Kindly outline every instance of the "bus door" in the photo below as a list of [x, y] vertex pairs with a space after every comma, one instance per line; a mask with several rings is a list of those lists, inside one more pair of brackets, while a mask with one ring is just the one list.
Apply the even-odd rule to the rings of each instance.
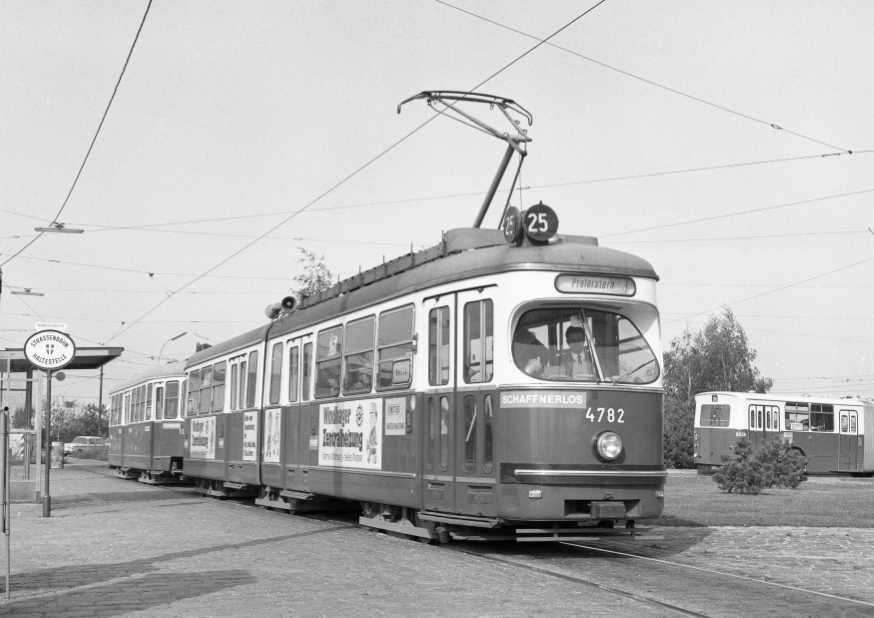
[[764, 410], [765, 406], [761, 405], [749, 405], [749, 439], [751, 446], [755, 449], [764, 438], [763, 432], [764, 430]]
[[840, 420], [840, 449], [839, 470], [844, 471], [854, 471], [857, 469], [858, 447], [858, 437], [857, 433], [858, 427], [858, 413], [853, 410], [842, 409], [839, 414]]
[[426, 342], [420, 341], [420, 346], [424, 343], [427, 347], [427, 364], [428, 385], [424, 398], [422, 445], [421, 451], [424, 455], [422, 463], [422, 487], [423, 505], [426, 510], [450, 512], [455, 511], [454, 492], [454, 445], [451, 439], [454, 426], [453, 417], [456, 378], [454, 358], [455, 340], [455, 298], [452, 293], [444, 296], [425, 299], [423, 306], [428, 325]]
[[456, 313], [457, 319], [456, 340], [457, 366], [458, 370], [453, 414], [454, 426], [451, 430], [454, 444], [455, 498], [455, 511], [463, 514], [491, 516], [497, 512], [496, 480], [491, 451], [492, 443], [491, 435], [495, 396], [494, 377], [494, 303], [495, 286], [459, 292], [456, 296]]

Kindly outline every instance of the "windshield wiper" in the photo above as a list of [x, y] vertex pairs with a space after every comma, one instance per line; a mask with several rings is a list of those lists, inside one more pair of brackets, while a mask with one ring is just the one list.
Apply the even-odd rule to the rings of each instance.
[[629, 371], [628, 371], [620, 376], [616, 377], [612, 379], [612, 385], [616, 385], [618, 381], [623, 379], [629, 375], [641, 369], [647, 365], [655, 361], [657, 358], [653, 357], [640, 365]]

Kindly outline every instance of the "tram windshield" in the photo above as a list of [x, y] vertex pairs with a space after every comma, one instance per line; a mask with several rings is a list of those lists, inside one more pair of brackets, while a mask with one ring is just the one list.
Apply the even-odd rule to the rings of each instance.
[[582, 308], [566, 309], [536, 309], [524, 313], [519, 320], [513, 338], [513, 355], [516, 366], [528, 375], [549, 381], [611, 382], [615, 384], [646, 384], [654, 382], [659, 376], [660, 370], [656, 356], [636, 326], [626, 317], [617, 314]]

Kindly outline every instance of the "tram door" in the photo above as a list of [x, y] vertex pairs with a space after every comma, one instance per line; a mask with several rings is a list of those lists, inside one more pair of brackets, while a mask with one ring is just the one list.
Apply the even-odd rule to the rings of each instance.
[[840, 410], [840, 449], [839, 470], [844, 471], [855, 471], [857, 467], [858, 447], [858, 413], [853, 410], [845, 410]]
[[424, 401], [424, 414], [423, 447], [420, 451], [425, 454], [423, 464], [423, 504], [426, 510], [451, 512], [455, 510], [454, 444], [451, 438], [454, 429], [455, 367], [453, 352], [455, 348], [455, 297], [451, 294], [424, 300], [424, 306], [427, 322], [427, 364], [428, 385]]

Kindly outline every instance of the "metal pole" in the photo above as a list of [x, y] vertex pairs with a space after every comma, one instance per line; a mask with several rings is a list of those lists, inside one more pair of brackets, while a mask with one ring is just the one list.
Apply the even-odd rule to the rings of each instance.
[[98, 407], [98, 428], [97, 435], [102, 436], [101, 432], [102, 420], [102, 403], [103, 381], [103, 365], [100, 368], [99, 390]]
[[506, 170], [515, 149], [511, 144], [507, 149], [482, 205], [473, 226], [475, 228], [479, 228], [482, 222]]
[[9, 409], [7, 405], [0, 414], [0, 449], [2, 449], [2, 528], [5, 538], [5, 573], [6, 583], [5, 587], [6, 599], [10, 600], [10, 577], [11, 573], [10, 542], [10, 498], [9, 494], [11, 482], [9, 448]]
[[52, 385], [52, 370], [47, 370], [47, 408], [45, 417], [46, 421], [45, 431], [46, 443], [46, 454], [44, 484], [43, 511], [43, 517], [51, 517], [50, 479], [51, 459], [51, 444], [50, 429], [51, 425]]

